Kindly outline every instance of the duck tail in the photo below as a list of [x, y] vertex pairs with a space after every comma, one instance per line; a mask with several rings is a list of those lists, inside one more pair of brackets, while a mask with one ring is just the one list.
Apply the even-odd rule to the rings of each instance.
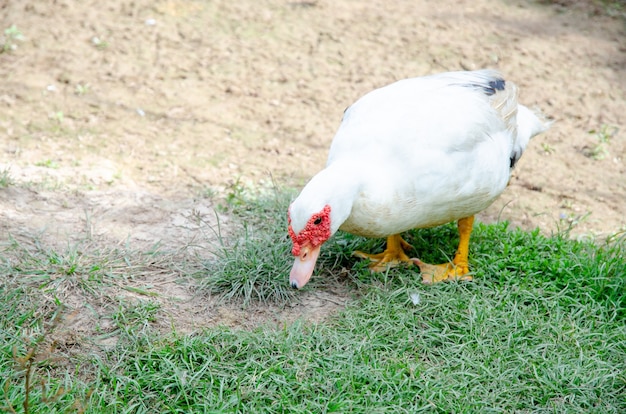
[[510, 167], [513, 168], [521, 156], [531, 138], [547, 130], [553, 122], [546, 121], [543, 115], [538, 112], [534, 112], [525, 106], [518, 103], [517, 108], [516, 122], [517, 124], [517, 131], [513, 147], [513, 151], [510, 157], [511, 162]]
[[528, 140], [537, 135], [547, 130], [552, 125], [553, 121], [546, 120], [544, 115], [540, 112], [531, 110], [527, 107], [520, 104], [517, 109], [517, 119], [518, 139], [524, 139]]

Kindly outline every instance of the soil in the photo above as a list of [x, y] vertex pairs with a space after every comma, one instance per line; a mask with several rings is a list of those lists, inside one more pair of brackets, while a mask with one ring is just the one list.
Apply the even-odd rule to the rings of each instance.
[[[327, 150], [345, 108], [369, 90], [405, 78], [452, 70], [495, 67], [520, 86], [520, 102], [542, 111], [554, 123], [549, 131], [533, 139], [517, 167], [510, 185], [498, 201], [478, 218], [483, 221], [507, 220], [513, 225], [548, 233], [570, 228], [572, 237], [589, 237], [599, 240], [626, 230], [626, 31], [623, 3], [565, 1], [542, 3], [517, 0], [358, 1], [194, 0], [30, 1], [0, 2], [1, 51], [0, 58], [0, 169], [0, 242], [6, 244], [11, 237], [61, 249], [86, 237], [104, 247], [129, 245], [142, 251], [158, 243], [164, 250], [192, 246], [195, 254], [209, 256], [217, 219], [214, 206], [226, 195], [273, 186], [300, 187], [324, 165]], [[303, 291], [300, 302], [287, 309], [260, 304], [244, 310], [196, 296], [170, 278], [159, 275], [164, 309], [184, 332], [219, 324], [249, 328], [265, 321], [286, 322], [299, 316], [317, 321], [346, 304], [347, 292]], [[77, 298], [72, 308], [80, 313], [86, 299]], [[229, 217], [221, 217], [221, 225], [227, 230]], [[93, 321], [78, 317], [84, 327]]]

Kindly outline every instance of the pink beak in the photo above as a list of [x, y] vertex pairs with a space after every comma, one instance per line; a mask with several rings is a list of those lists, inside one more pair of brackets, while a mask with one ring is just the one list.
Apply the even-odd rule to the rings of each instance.
[[290, 273], [290, 285], [294, 288], [299, 289], [305, 286], [309, 280], [313, 272], [317, 259], [319, 255], [321, 246], [312, 247], [309, 243], [301, 248], [300, 255], [295, 258], [294, 264]]

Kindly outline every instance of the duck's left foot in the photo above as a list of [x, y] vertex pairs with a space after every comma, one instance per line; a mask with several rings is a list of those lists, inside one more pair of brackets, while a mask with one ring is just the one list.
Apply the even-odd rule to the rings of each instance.
[[469, 252], [469, 242], [474, 220], [474, 215], [458, 220], [458, 226], [460, 238], [457, 251], [452, 262], [443, 264], [433, 265], [425, 263], [418, 259], [412, 259], [413, 263], [419, 266], [422, 276], [423, 283], [428, 284], [438, 283], [444, 281], [455, 280], [470, 281], [474, 278], [469, 274], [468, 256]]
[[362, 258], [371, 260], [370, 269], [375, 272], [379, 272], [387, 270], [388, 268], [397, 266], [403, 263], [411, 265], [413, 264], [413, 260], [406, 255], [405, 250], [413, 248], [410, 244], [403, 240], [400, 235], [394, 235], [388, 237], [386, 248], [384, 252], [377, 254], [370, 254], [359, 251], [354, 251], [352, 255]]
[[416, 259], [411, 259], [415, 264], [419, 266], [422, 276], [422, 282], [425, 284], [430, 284], [453, 280], [470, 281], [474, 278], [469, 273], [469, 269], [467, 263], [460, 263], [456, 264], [452, 263], [447, 263], [434, 265], [425, 263], [420, 260], [415, 258]]

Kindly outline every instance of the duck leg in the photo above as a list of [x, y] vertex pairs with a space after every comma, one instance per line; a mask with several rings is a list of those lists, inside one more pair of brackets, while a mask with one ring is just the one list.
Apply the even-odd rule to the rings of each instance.
[[469, 217], [458, 220], [458, 227], [460, 238], [458, 247], [452, 263], [448, 263], [433, 265], [425, 263], [418, 259], [412, 259], [413, 262], [419, 266], [422, 274], [423, 283], [430, 284], [448, 280], [460, 280], [469, 281], [473, 279], [469, 272], [468, 260], [470, 235], [473, 227], [474, 216]]
[[390, 267], [394, 267], [402, 263], [413, 264], [413, 260], [406, 255], [405, 250], [412, 249], [412, 246], [408, 243], [398, 234], [387, 237], [387, 247], [382, 253], [376, 254], [369, 254], [359, 251], [354, 251], [352, 255], [362, 258], [371, 260], [370, 269], [377, 272], [385, 270]]

